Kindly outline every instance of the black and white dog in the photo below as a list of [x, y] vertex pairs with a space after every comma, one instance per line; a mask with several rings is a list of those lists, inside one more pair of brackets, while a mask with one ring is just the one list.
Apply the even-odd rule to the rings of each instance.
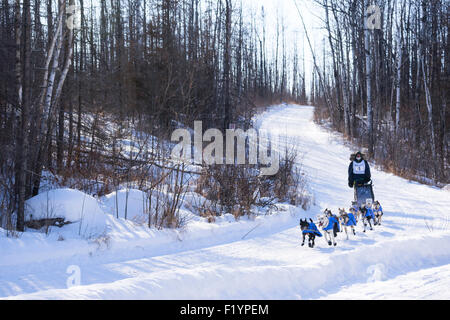
[[363, 231], [365, 233], [368, 226], [369, 226], [371, 231], [373, 230], [372, 221], [376, 220], [375, 219], [375, 216], [372, 207], [373, 206], [369, 203], [360, 208], [364, 228]]
[[379, 202], [380, 201], [375, 201], [374, 206], [374, 210], [375, 220], [374, 224], [377, 225], [381, 225], [383, 215], [384, 215], [382, 207]]
[[315, 239], [318, 235], [318, 237], [322, 237], [322, 235], [315, 224], [314, 223], [312, 219], [311, 218], [309, 223], [306, 218], [305, 220], [301, 219], [300, 222], [300, 226], [302, 233], [303, 239], [302, 246], [306, 245], [305, 244], [306, 236], [308, 236], [308, 245], [310, 248], [314, 248], [315, 244]]
[[339, 231], [340, 233], [340, 224], [338, 218], [334, 215], [332, 214], [331, 210], [326, 209], [323, 215], [318, 215], [319, 226], [324, 232], [324, 237], [330, 247], [331, 245], [337, 246], [336, 238], [338, 234]]
[[348, 229], [352, 230], [353, 235], [356, 235], [356, 231], [355, 228], [357, 224], [357, 221], [355, 215], [356, 214], [353, 208], [350, 208], [350, 213], [346, 213], [345, 209], [340, 209], [339, 207], [339, 216], [338, 216], [341, 226], [341, 230], [343, 229], [344, 230], [346, 235], [346, 239], [349, 240], [349, 234]]

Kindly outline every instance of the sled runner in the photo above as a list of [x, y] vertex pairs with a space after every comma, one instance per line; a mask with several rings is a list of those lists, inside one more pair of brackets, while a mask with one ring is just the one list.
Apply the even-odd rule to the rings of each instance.
[[354, 189], [354, 199], [357, 203], [358, 207], [360, 207], [364, 206], [367, 202], [367, 200], [371, 201], [372, 204], [375, 200], [375, 196], [374, 195], [372, 182], [370, 181], [369, 183], [361, 184], [355, 184]]

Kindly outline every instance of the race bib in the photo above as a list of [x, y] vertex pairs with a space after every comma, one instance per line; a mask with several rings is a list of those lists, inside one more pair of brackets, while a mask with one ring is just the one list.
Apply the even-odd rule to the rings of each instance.
[[362, 175], [365, 174], [365, 161], [360, 162], [362, 163], [353, 162], [353, 173], [358, 175]]

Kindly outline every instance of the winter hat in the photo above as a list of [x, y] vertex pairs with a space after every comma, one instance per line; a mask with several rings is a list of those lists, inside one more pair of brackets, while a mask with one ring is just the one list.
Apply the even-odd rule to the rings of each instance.
[[359, 163], [360, 162], [363, 160], [363, 156], [362, 152], [357, 152], [355, 155], [354, 160]]

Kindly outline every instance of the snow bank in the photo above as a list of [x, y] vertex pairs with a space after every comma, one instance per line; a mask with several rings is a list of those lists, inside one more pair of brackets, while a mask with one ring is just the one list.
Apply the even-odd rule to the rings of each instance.
[[[373, 284], [378, 285], [383, 282], [378, 278], [396, 277], [403, 273], [448, 263], [450, 256], [447, 248], [450, 243], [450, 235], [441, 233], [430, 237], [418, 236], [398, 240], [393, 239], [367, 247], [363, 246], [353, 249], [330, 254], [322, 262], [292, 259], [290, 263], [275, 264], [269, 263], [268, 256], [263, 252], [237, 252], [228, 246], [222, 246], [197, 252], [193, 251], [178, 255], [177, 263], [166, 256], [156, 257], [149, 265], [146, 259], [139, 262], [138, 267], [151, 267], [153, 272], [138, 272], [136, 267], [133, 274], [114, 281], [100, 282], [64, 289], [53, 289], [11, 297], [13, 299], [119, 299], [198, 300], [220, 299], [234, 300], [295, 299], [313, 299], [322, 298], [339, 290], [350, 283]], [[203, 260], [201, 264], [190, 264], [197, 254], [209, 255], [209, 260]], [[251, 258], [245, 258], [242, 254], [247, 254], [258, 257], [260, 261], [257, 266], [253, 264]], [[379, 299], [385, 299], [392, 288], [388, 288], [379, 294]], [[437, 297], [448, 300], [448, 294], [445, 290]], [[236, 266], [236, 258], [242, 258], [246, 260]], [[254, 242], [250, 240], [245, 248], [249, 250]], [[356, 300], [364, 297], [353, 291]], [[382, 272], [381, 277], [373, 277], [376, 271]], [[411, 246], [416, 249], [410, 251]]]
[[91, 235], [103, 232], [106, 228], [106, 215], [100, 207], [98, 201], [94, 198], [80, 191], [71, 189], [57, 189], [42, 193], [37, 196], [30, 199], [26, 202], [26, 206], [25, 221], [45, 219], [64, 218], [67, 222], [77, 223], [80, 235]]
[[105, 196], [102, 200], [106, 207], [106, 211], [111, 214], [115, 217], [124, 218], [135, 221], [136, 219], [140, 219], [148, 215], [148, 208], [149, 204], [148, 197], [146, 193], [142, 191], [133, 189], [122, 189], [117, 192], [114, 192]]

